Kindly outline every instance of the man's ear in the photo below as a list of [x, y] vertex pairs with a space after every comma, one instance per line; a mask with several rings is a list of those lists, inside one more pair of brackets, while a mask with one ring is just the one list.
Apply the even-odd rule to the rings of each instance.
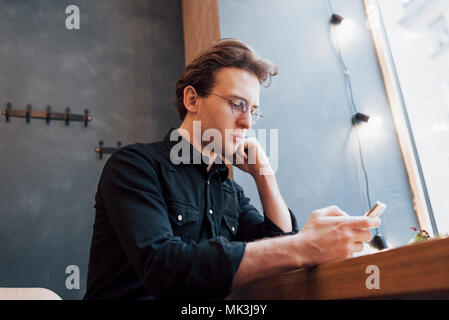
[[189, 85], [184, 88], [183, 95], [183, 99], [184, 105], [188, 112], [196, 113], [198, 111], [199, 101], [199, 97], [194, 87], [193, 87]]

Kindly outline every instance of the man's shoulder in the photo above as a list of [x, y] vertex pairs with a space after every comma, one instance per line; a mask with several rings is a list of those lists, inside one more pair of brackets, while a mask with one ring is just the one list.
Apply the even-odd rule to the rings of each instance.
[[169, 152], [163, 141], [157, 141], [159, 142], [145, 143], [137, 142], [133, 144], [129, 144], [119, 149], [112, 154], [105, 165], [105, 168], [112, 165], [117, 164], [123, 163], [123, 161], [127, 162], [140, 163], [145, 163], [157, 167], [161, 164], [166, 164]]
[[123, 149], [122, 147], [119, 151], [131, 152], [135, 152], [147, 158], [151, 158], [152, 159], [157, 158], [162, 156], [163, 157], [166, 153], [167, 155], [167, 148], [163, 141], [156, 141], [158, 142], [147, 143], [135, 142], [137, 143], [126, 145]]

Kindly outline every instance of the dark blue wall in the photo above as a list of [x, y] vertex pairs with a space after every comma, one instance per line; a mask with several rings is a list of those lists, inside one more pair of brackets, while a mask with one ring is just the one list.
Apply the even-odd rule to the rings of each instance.
[[[176, 0], [129, 1], [109, 0], [56, 1], [52, 0], [26, 1], [1, 0], [0, 5], [0, 105], [3, 110], [7, 101], [12, 101], [13, 108], [22, 109], [30, 102], [36, 111], [43, 111], [49, 103], [55, 112], [62, 112], [69, 106], [72, 113], [81, 113], [88, 107], [93, 120], [86, 129], [80, 122], [71, 123], [69, 128], [63, 122], [51, 122], [49, 127], [43, 120], [33, 120], [27, 125], [24, 119], [14, 118], [7, 124], [2, 116], [0, 124], [0, 287], [44, 287], [53, 290], [64, 299], [80, 299], [85, 291], [88, 258], [94, 214], [94, 198], [99, 177], [107, 156], [100, 161], [94, 150], [100, 140], [104, 140], [106, 146], [115, 146], [118, 140], [124, 145], [137, 142], [147, 142], [161, 139], [169, 127], [178, 125], [178, 117], [172, 105], [174, 98], [174, 83], [184, 69], [184, 53], [181, 4]], [[73, 3], [81, 9], [81, 30], [67, 30], [65, 8]], [[81, 273], [80, 290], [68, 290], [65, 285], [67, 265], [78, 265]]]
[[[364, 179], [360, 165], [359, 151], [354, 131], [351, 127], [352, 110], [349, 104], [343, 74], [331, 45], [329, 34], [329, 23], [330, 13], [327, 0], [282, 0], [278, 1], [260, 0], [232, 1], [218, 0], [221, 36], [238, 38], [250, 44], [263, 56], [279, 65], [279, 75], [273, 79], [271, 87], [262, 90], [260, 103], [264, 111], [264, 118], [256, 128], [279, 129], [279, 167], [277, 175], [281, 191], [288, 205], [295, 213], [303, 226], [312, 210], [335, 204], [352, 215], [361, 215], [367, 210]], [[369, 133], [361, 131], [361, 140], [369, 182], [371, 199], [385, 202], [388, 206], [383, 216], [383, 224], [379, 231], [384, 235], [390, 246], [405, 245], [413, 235], [409, 229], [410, 224], [417, 226], [416, 215], [413, 208], [411, 191], [402, 158], [373, 44], [367, 24], [362, 0], [332, 0], [334, 10], [346, 17], [350, 17], [354, 22], [351, 43], [342, 42], [343, 56], [350, 71], [355, 98], [360, 110], [371, 115], [379, 115], [383, 121], [383, 127], [379, 130]], [[260, 206], [255, 185], [251, 178], [236, 169], [235, 177], [245, 188], [252, 199]]]

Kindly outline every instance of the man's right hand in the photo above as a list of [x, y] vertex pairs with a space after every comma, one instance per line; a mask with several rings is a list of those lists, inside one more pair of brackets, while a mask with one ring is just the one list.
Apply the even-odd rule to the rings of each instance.
[[302, 254], [302, 261], [303, 267], [310, 267], [327, 262], [342, 260], [352, 257], [353, 252], [363, 251], [363, 242], [371, 241], [372, 235], [369, 229], [378, 227], [381, 223], [380, 218], [372, 218], [360, 216], [350, 216], [346, 213], [336, 206], [331, 206], [317, 210], [312, 213], [300, 233], [296, 234], [298, 247], [300, 246]]

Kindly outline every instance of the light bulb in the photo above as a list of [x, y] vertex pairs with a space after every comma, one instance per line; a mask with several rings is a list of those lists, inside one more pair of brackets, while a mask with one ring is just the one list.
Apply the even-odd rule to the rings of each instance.
[[341, 22], [336, 28], [336, 35], [338, 39], [338, 41], [342, 47], [346, 47], [347, 46], [354, 41], [357, 34], [357, 30], [356, 30], [354, 21], [352, 19], [348, 18], [344, 18]]
[[353, 20], [349, 18], [344, 18], [342, 22], [341, 21], [341, 26], [346, 29], [351, 29], [353, 28], [355, 24]]
[[368, 126], [374, 130], [377, 130], [382, 128], [383, 126], [383, 121], [381, 117], [377, 116], [371, 116], [367, 124]]

